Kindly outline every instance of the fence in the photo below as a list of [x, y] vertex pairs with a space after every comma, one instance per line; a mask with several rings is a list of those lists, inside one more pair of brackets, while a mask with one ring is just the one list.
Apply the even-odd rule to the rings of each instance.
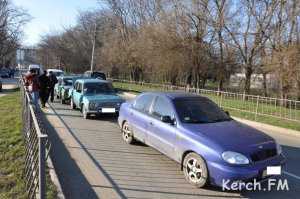
[[23, 130], [23, 135], [25, 146], [25, 167], [23, 172], [23, 176], [25, 180], [28, 198], [32, 199], [35, 198], [44, 199], [46, 196], [46, 162], [50, 148], [50, 144], [48, 141], [48, 137], [45, 133], [46, 131], [43, 125], [40, 115], [41, 114], [40, 110], [32, 105], [32, 101], [30, 96], [26, 90], [22, 81], [21, 89], [22, 93], [22, 102], [23, 108], [22, 112]]
[[218, 104], [221, 108], [237, 111], [243, 112], [244, 113], [253, 114], [256, 121], [258, 116], [264, 116], [282, 119], [298, 122], [300, 121], [300, 101], [285, 99], [273, 98], [254, 95], [250, 95], [220, 91], [208, 90], [204, 89], [181, 87], [183, 86], [178, 86], [159, 84], [141, 82], [137, 82], [125, 80], [115, 79], [110, 79], [114, 82], [119, 82], [124, 84], [119, 87], [126, 87], [130, 89], [135, 90], [139, 89], [138, 87], [142, 86], [142, 90], [147, 91], [155, 90], [172, 91], [181, 91], [193, 93], [200, 94], [207, 97], [211, 99]]

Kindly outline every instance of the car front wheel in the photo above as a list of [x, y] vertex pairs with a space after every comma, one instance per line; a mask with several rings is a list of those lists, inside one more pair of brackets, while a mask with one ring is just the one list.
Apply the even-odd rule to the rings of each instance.
[[70, 104], [72, 109], [76, 109], [76, 106], [72, 98], [71, 97], [71, 101]]
[[197, 154], [195, 153], [190, 153], [184, 158], [183, 165], [183, 169], [186, 180], [191, 184], [199, 188], [204, 187], [208, 182], [208, 172], [206, 164], [203, 158]]
[[135, 140], [134, 139], [133, 134], [131, 130], [128, 122], [126, 121], [125, 121], [122, 127], [122, 136], [124, 141], [129, 144], [133, 144]]
[[83, 104], [82, 107], [83, 108], [81, 108], [84, 120], [85, 119], [89, 119], [89, 115], [90, 116], [87, 110]]

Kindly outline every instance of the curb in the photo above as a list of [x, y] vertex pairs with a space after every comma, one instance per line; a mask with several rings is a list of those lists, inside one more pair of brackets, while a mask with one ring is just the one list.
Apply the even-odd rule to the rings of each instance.
[[278, 134], [282, 134], [297, 137], [297, 138], [299, 137], [300, 139], [300, 131], [292, 130], [293, 129], [288, 129], [271, 125], [263, 123], [261, 123], [253, 121], [240, 118], [235, 117], [231, 117], [234, 119], [239, 122], [241, 122], [248, 125], [253, 126], [255, 126], [255, 128], [259, 128], [265, 131], [270, 131], [270, 130]]
[[51, 180], [55, 186], [57, 191], [57, 198], [60, 199], [65, 199], [65, 196], [62, 190], [62, 188], [58, 178], [57, 175], [55, 168], [54, 168], [52, 160], [50, 156], [49, 156], [47, 160], [48, 170], [49, 168], [49, 173]]
[[[63, 192], [61, 184], [58, 178], [57, 173], [53, 164], [53, 162], [51, 156], [49, 155], [47, 159], [47, 164], [49, 171], [50, 179], [56, 188], [57, 194], [57, 198], [60, 199], [64, 199], [66, 198]], [[45, 113], [45, 111], [41, 109], [41, 111], [42, 111], [44, 115]], [[44, 116], [45, 118], [45, 115]], [[51, 151], [51, 148], [50, 149]]]
[[[291, 136], [299, 137], [300, 139], [300, 131], [292, 130], [293, 129], [288, 129], [271, 125], [263, 123], [261, 123], [244, 119], [236, 117], [231, 117], [234, 119], [239, 122], [241, 122], [250, 126], [255, 127], [253, 128], [258, 128], [262, 129], [266, 131], [272, 130], [274, 132], [278, 134], [283, 134]], [[119, 95], [126, 99], [131, 100], [136, 97], [136, 95], [128, 92], [123, 92]]]

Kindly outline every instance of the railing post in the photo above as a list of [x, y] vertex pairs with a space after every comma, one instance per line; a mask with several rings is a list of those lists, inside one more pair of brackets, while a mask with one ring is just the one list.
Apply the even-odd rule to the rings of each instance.
[[258, 113], [259, 102], [260, 96], [257, 96], [256, 108], [255, 115], [255, 121], [257, 121], [257, 117]]
[[46, 157], [45, 146], [47, 137], [46, 135], [42, 135], [38, 138], [39, 140], [39, 199], [45, 199], [46, 197], [46, 173], [45, 169], [46, 165]]

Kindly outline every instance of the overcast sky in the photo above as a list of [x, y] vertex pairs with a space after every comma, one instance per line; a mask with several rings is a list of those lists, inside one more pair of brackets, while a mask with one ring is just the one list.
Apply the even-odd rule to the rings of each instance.
[[50, 32], [59, 31], [63, 30], [63, 27], [68, 27], [76, 23], [76, 17], [79, 10], [82, 11], [99, 7], [97, 0], [13, 0], [14, 4], [23, 8], [28, 11], [32, 18], [32, 20], [25, 26], [24, 30], [25, 32], [23, 45], [33, 45], [37, 44], [40, 39], [40, 36], [46, 33]]

